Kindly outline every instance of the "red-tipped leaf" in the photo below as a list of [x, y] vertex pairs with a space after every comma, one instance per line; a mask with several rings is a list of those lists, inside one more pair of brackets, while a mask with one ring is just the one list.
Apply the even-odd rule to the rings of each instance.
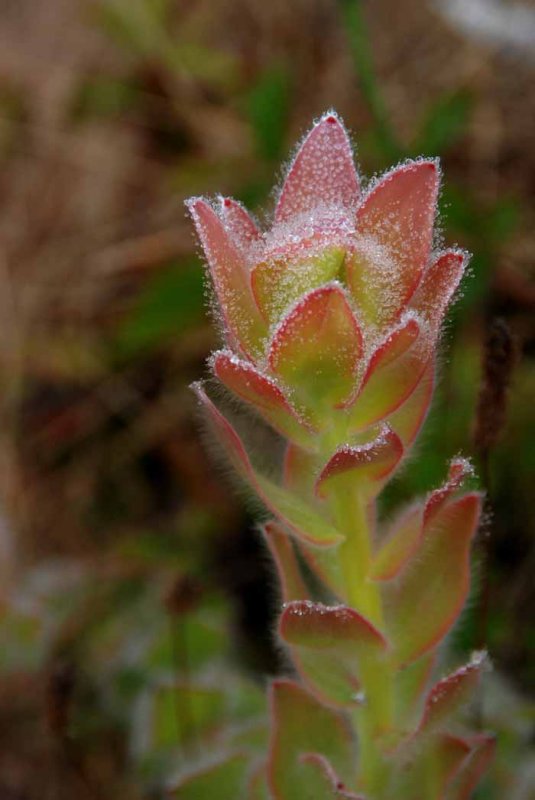
[[362, 702], [359, 695], [360, 685], [360, 659], [371, 655], [378, 656], [387, 649], [387, 642], [381, 633], [364, 617], [348, 606], [330, 606], [306, 600], [290, 602], [286, 605], [279, 622], [279, 635], [290, 646], [294, 660], [305, 682], [320, 699], [337, 707], [350, 707]]
[[429, 350], [427, 333], [415, 317], [408, 317], [389, 333], [387, 337], [372, 354], [357, 393], [348, 401], [350, 429], [354, 431], [361, 430], [385, 418], [399, 408], [415, 389], [426, 368]]
[[221, 216], [225, 227], [234, 243], [245, 257], [249, 252], [252, 244], [260, 239], [261, 234], [255, 222], [242, 204], [232, 198], [221, 198], [220, 209]]
[[266, 332], [266, 326], [256, 306], [251, 292], [248, 268], [240, 251], [231, 238], [222, 221], [210, 205], [200, 198], [189, 202], [189, 209], [196, 227], [209, 267], [218, 301], [220, 306], [226, 327], [232, 340], [236, 341], [243, 352], [251, 357], [260, 355], [262, 342]]
[[342, 404], [352, 394], [362, 352], [362, 339], [360, 329], [343, 290], [339, 284], [333, 283], [310, 292], [288, 314], [274, 333], [269, 352], [269, 365], [272, 372], [289, 387], [297, 401], [323, 419], [327, 409]]
[[323, 755], [316, 753], [309, 753], [301, 756], [301, 762], [310, 766], [316, 777], [316, 784], [314, 800], [366, 800], [363, 796], [350, 791], [336, 773], [328, 760]]
[[425, 530], [418, 547], [396, 581], [384, 585], [384, 597], [386, 602], [387, 630], [395, 645], [395, 657], [398, 664], [402, 666], [410, 663], [436, 646], [452, 627], [459, 614], [468, 594], [470, 576], [469, 563], [470, 545], [477, 529], [481, 507], [480, 494], [470, 493], [448, 503], [441, 508]]
[[228, 351], [218, 351], [212, 358], [211, 362], [214, 373], [218, 378], [229, 390], [254, 406], [266, 419], [270, 424], [284, 436], [300, 444], [307, 445], [312, 441], [313, 428], [298, 413], [289, 402], [274, 380], [264, 375], [250, 363], [241, 360]]
[[312, 510], [298, 499], [255, 471], [243, 444], [234, 428], [209, 399], [200, 384], [194, 384], [193, 388], [208, 415], [208, 420], [217, 439], [221, 444], [238, 472], [252, 487], [269, 510], [287, 524], [297, 536], [319, 547], [331, 546], [343, 540], [343, 536], [318, 514]]
[[269, 548], [276, 566], [282, 591], [283, 602], [287, 603], [291, 601], [308, 599], [309, 594], [302, 577], [292, 542], [287, 533], [274, 521], [267, 522], [263, 529], [265, 540]]
[[384, 483], [393, 472], [398, 464], [403, 454], [403, 447], [399, 438], [389, 427], [385, 425], [379, 436], [373, 441], [367, 444], [358, 446], [343, 446], [337, 450], [322, 470], [316, 482], [315, 491], [318, 496], [324, 498], [328, 497], [333, 490], [344, 488], [349, 491], [353, 490], [368, 495], [377, 494]]
[[459, 285], [465, 271], [468, 260], [467, 254], [461, 251], [451, 250], [439, 255], [434, 262], [424, 274], [421, 282], [412, 299], [410, 304], [428, 323], [435, 335], [438, 331], [441, 323], [448, 307]]
[[486, 665], [486, 653], [476, 653], [470, 662], [439, 681], [431, 689], [426, 697], [422, 717], [414, 736], [421, 737], [442, 729], [449, 722], [451, 718], [473, 695], [474, 691], [478, 685]]
[[291, 165], [281, 191], [275, 214], [276, 222], [286, 221], [295, 215], [311, 211], [319, 205], [330, 205], [351, 206], [357, 202], [359, 195], [359, 184], [350, 143], [344, 126], [335, 114], [329, 112], [314, 126], [301, 145]]
[[355, 248], [354, 257], [348, 261], [348, 282], [356, 302], [367, 320], [382, 326], [388, 325], [397, 319], [418, 285], [430, 255], [439, 181], [438, 167], [432, 160], [404, 164], [384, 176], [366, 196], [357, 212], [357, 233], [360, 239]]
[[409, 450], [425, 421], [431, 404], [435, 381], [435, 366], [434, 359], [430, 359], [418, 383], [412, 392], [396, 411], [389, 415], [388, 423], [401, 439], [406, 453]]
[[350, 786], [355, 772], [355, 753], [351, 727], [344, 716], [322, 705], [300, 686], [290, 680], [277, 680], [272, 684], [270, 701], [272, 720], [268, 768], [268, 780], [273, 800], [294, 800], [316, 796], [317, 776], [302, 760], [303, 754], [318, 753], [327, 759], [336, 773], [345, 784]]

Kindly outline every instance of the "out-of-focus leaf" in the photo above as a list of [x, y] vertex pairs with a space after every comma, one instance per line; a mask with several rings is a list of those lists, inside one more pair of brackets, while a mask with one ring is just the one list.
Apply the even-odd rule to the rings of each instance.
[[268, 161], [272, 161], [280, 158], [283, 148], [289, 109], [291, 88], [289, 72], [281, 66], [274, 66], [265, 71], [249, 94], [246, 101], [246, 111], [253, 130], [257, 150], [260, 156]]
[[181, 333], [188, 328], [203, 320], [204, 312], [204, 273], [197, 259], [191, 259], [172, 263], [154, 276], [139, 299], [135, 307], [119, 329], [116, 342], [120, 351], [126, 355], [132, 355], [139, 351], [152, 348]]
[[114, 116], [134, 108], [139, 101], [139, 92], [137, 87], [131, 82], [116, 79], [105, 75], [88, 79], [80, 84], [72, 100], [71, 113], [75, 120], [84, 120], [88, 118]]
[[195, 42], [179, 41], [173, 42], [173, 46], [166, 49], [165, 53], [167, 66], [174, 70], [181, 71], [195, 78], [217, 85], [229, 86], [235, 81], [237, 70], [235, 60], [231, 54]]
[[350, 785], [354, 772], [355, 756], [351, 730], [345, 717], [322, 705], [297, 684], [286, 680], [278, 680], [272, 685], [271, 696], [272, 720], [270, 753], [268, 770], [271, 793], [276, 800], [293, 800], [317, 797], [317, 776], [302, 760], [303, 753], [317, 753], [328, 759], [335, 771], [346, 784]]
[[152, 27], [145, 24], [151, 17], [150, 10], [153, 6], [153, 13], [152, 22], [160, 21], [156, 3], [147, 2], [147, 0], [136, 0], [127, 4], [118, 0], [105, 0], [97, 5], [96, 16], [97, 22], [104, 31], [120, 46], [140, 52], [146, 52], [151, 41]]
[[155, 690], [152, 701], [151, 745], [156, 748], [172, 747], [189, 743], [193, 740], [206, 737], [224, 721], [226, 706], [225, 694], [221, 689], [202, 687], [184, 683], [160, 687]]
[[246, 754], [236, 753], [219, 762], [206, 767], [180, 780], [169, 792], [169, 796], [178, 800], [227, 800], [235, 800], [243, 796], [246, 769], [248, 760]]
[[496, 243], [500, 243], [509, 238], [515, 231], [520, 221], [521, 207], [519, 203], [515, 198], [509, 197], [504, 197], [499, 199], [489, 211], [487, 227], [485, 232], [487, 237]]
[[436, 155], [441, 153], [457, 141], [463, 134], [468, 124], [474, 101], [472, 94], [464, 88], [453, 93], [442, 96], [429, 108], [421, 129], [412, 148], [413, 154]]
[[178, 671], [180, 673], [184, 668], [188, 671], [199, 669], [212, 660], [217, 661], [225, 652], [226, 636], [223, 628], [211, 623], [209, 618], [205, 620], [197, 617], [189, 617], [177, 618], [172, 630], [170, 626], [164, 626], [160, 634], [156, 639], [148, 654], [148, 661], [149, 665], [160, 670]]

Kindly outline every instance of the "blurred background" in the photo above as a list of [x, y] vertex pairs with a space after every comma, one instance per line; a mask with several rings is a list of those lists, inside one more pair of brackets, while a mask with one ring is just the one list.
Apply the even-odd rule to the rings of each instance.
[[172, 772], [224, 747], [265, 742], [264, 681], [285, 667], [270, 638], [278, 593], [248, 500], [235, 491], [206, 451], [189, 383], [206, 374], [206, 356], [217, 346], [198, 249], [182, 203], [187, 196], [220, 192], [238, 197], [255, 211], [273, 208], [272, 186], [296, 141], [325, 109], [336, 108], [355, 137], [359, 167], [368, 177], [411, 155], [441, 155], [445, 178], [440, 214], [444, 240], [472, 251], [471, 274], [449, 319], [443, 342], [441, 384], [415, 459], [388, 491], [385, 509], [442, 481], [448, 459], [460, 452], [473, 458], [490, 502], [480, 537], [472, 602], [451, 642], [455, 659], [486, 644], [495, 667], [473, 719], [499, 733], [499, 758], [480, 798], [531, 798], [535, 671], [533, 478], [535, 474], [534, 371], [535, 134], [535, 2], [531, 0], [232, 0], [0, 0], [0, 799], [7, 800], [162, 798]]

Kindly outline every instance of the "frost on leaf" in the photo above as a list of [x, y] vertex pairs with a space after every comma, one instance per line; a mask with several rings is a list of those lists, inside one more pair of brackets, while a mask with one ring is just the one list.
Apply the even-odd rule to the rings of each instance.
[[213, 355], [211, 362], [214, 373], [227, 388], [247, 402], [252, 404], [261, 415], [281, 434], [298, 443], [306, 445], [312, 441], [313, 428], [299, 415], [289, 402], [282, 391], [273, 380], [263, 374], [250, 363], [242, 361], [228, 351], [219, 351]]
[[328, 247], [318, 254], [307, 253], [304, 246], [304, 252], [291, 259], [285, 258], [264, 260], [255, 265], [251, 273], [251, 284], [254, 298], [260, 311], [267, 322], [274, 323], [279, 319], [283, 312], [307, 292], [337, 278], [344, 259], [344, 250], [339, 247]]
[[375, 580], [383, 581], [390, 580], [396, 577], [414, 554], [427, 534], [426, 530], [445, 503], [451, 499], [468, 475], [472, 474], [473, 470], [470, 462], [463, 458], [454, 458], [451, 463], [449, 469], [448, 479], [442, 487], [431, 492], [424, 503], [417, 503], [402, 511], [396, 520], [392, 523], [388, 532], [384, 538], [373, 559], [370, 571], [370, 577]]
[[410, 305], [415, 310], [427, 321], [434, 336], [437, 334], [447, 308], [459, 285], [465, 270], [468, 258], [465, 252], [455, 250], [451, 250], [440, 254], [424, 275], [420, 285], [412, 298]]
[[285, 317], [273, 335], [268, 357], [270, 369], [290, 390], [292, 398], [320, 419], [327, 421], [327, 410], [343, 403], [352, 394], [362, 352], [362, 339], [360, 329], [342, 288], [336, 283], [311, 291]]
[[322, 470], [316, 482], [315, 491], [318, 497], [326, 498], [334, 491], [338, 492], [342, 490], [350, 494], [361, 493], [367, 497], [376, 495], [397, 466], [403, 454], [403, 447], [399, 438], [386, 424], [377, 438], [368, 444], [357, 446], [344, 445], [337, 450]]
[[220, 213], [225, 227], [230, 237], [245, 259], [248, 260], [252, 246], [256, 242], [260, 239], [261, 234], [255, 222], [244, 207], [238, 202], [231, 198], [221, 198], [220, 205]]
[[248, 268], [241, 253], [230, 237], [223, 223], [211, 206], [200, 198], [189, 202], [189, 209], [196, 227], [209, 267], [217, 297], [227, 330], [245, 354], [251, 357], [260, 355], [264, 338], [266, 334], [266, 326], [257, 309], [251, 292]]
[[386, 650], [387, 642], [379, 631], [364, 617], [348, 606], [329, 606], [304, 600], [287, 603], [281, 616], [279, 624], [279, 633], [283, 641], [290, 645], [293, 659], [305, 682], [320, 699], [337, 707], [352, 707], [360, 702], [360, 659], [371, 654], [379, 655]]
[[359, 197], [359, 184], [350, 143], [343, 125], [335, 114], [329, 112], [312, 129], [300, 147], [291, 165], [281, 191], [275, 214], [276, 222], [284, 221], [298, 214], [312, 211], [320, 203], [327, 205], [344, 206], [354, 205]]
[[304, 503], [256, 471], [253, 467], [243, 444], [234, 428], [215, 406], [199, 384], [194, 384], [193, 388], [207, 414], [208, 420], [216, 439], [222, 446], [239, 474], [256, 492], [267, 508], [276, 516], [289, 526], [297, 536], [317, 546], [329, 546], [343, 540], [343, 536]]
[[469, 586], [469, 560], [470, 546], [478, 525], [482, 498], [476, 493], [471, 493], [443, 505], [427, 526], [417, 548], [396, 581], [385, 584], [384, 595], [386, 606], [387, 631], [394, 644], [396, 661], [401, 666], [410, 663], [437, 645], [452, 627], [465, 601]]
[[352, 259], [348, 259], [347, 278], [354, 298], [366, 321], [383, 327], [396, 321], [418, 285], [430, 255], [439, 181], [437, 165], [433, 160], [407, 163], [386, 174], [370, 191], [357, 211], [357, 241]]
[[350, 430], [355, 431], [361, 430], [385, 418], [399, 408], [414, 390], [425, 371], [429, 355], [429, 348], [425, 330], [415, 317], [409, 316], [393, 329], [371, 355], [356, 396], [350, 399], [348, 415]]
[[469, 663], [442, 679], [432, 687], [425, 700], [423, 714], [414, 736], [419, 737], [434, 733], [444, 728], [449, 722], [451, 718], [473, 695], [475, 689], [479, 683], [482, 673], [486, 667], [485, 653], [477, 653]]

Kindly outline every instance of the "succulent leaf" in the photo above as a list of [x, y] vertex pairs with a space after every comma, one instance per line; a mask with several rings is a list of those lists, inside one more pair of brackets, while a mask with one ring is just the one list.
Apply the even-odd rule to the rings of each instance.
[[333, 769], [329, 761], [323, 756], [317, 753], [311, 753], [301, 756], [301, 760], [303, 764], [309, 765], [316, 774], [316, 781], [315, 800], [366, 800], [362, 795], [358, 795], [347, 789]]
[[351, 145], [344, 127], [334, 113], [328, 113], [314, 126], [301, 145], [291, 165], [283, 185], [275, 213], [275, 222], [282, 222], [304, 213], [313, 211], [320, 202], [325, 205], [346, 206], [354, 205], [359, 197], [359, 183], [354, 164]]
[[422, 316], [436, 335], [448, 306], [457, 289], [465, 271], [468, 260], [467, 254], [461, 251], [449, 250], [439, 255], [423, 276], [422, 280], [411, 301], [410, 306]]
[[249, 758], [246, 753], [236, 753], [199, 769], [178, 780], [168, 792], [168, 797], [183, 800], [212, 800], [216, 797], [220, 800], [234, 800], [242, 795]]
[[404, 510], [394, 522], [379, 548], [372, 562], [370, 573], [372, 579], [381, 581], [390, 580], [396, 577], [417, 549], [425, 533], [425, 529], [444, 505], [461, 486], [466, 477], [473, 472], [471, 465], [465, 458], [456, 458], [450, 463], [448, 479], [442, 487], [430, 493], [424, 504], [415, 504]]
[[238, 472], [246, 482], [251, 485], [269, 510], [289, 526], [297, 536], [318, 546], [330, 546], [343, 540], [343, 536], [328, 523], [297, 498], [254, 470], [241, 439], [230, 423], [211, 401], [199, 384], [194, 384], [193, 388], [208, 415], [208, 419], [216, 438], [221, 444]]
[[434, 685], [426, 697], [422, 717], [414, 736], [418, 738], [441, 729], [449, 722], [451, 717], [471, 697], [481, 678], [482, 673], [485, 668], [485, 653], [476, 653], [468, 664], [458, 669]]
[[343, 446], [338, 449], [323, 468], [316, 482], [315, 489], [317, 496], [325, 498], [339, 487], [344, 485], [345, 491], [362, 493], [366, 496], [371, 496], [378, 493], [383, 484], [392, 473], [403, 455], [403, 447], [399, 438], [386, 424], [377, 438], [368, 444], [357, 446]]
[[279, 631], [281, 638], [292, 647], [294, 659], [306, 683], [321, 699], [338, 707], [351, 707], [361, 702], [359, 695], [360, 686], [359, 673], [361, 656], [372, 653], [378, 655], [387, 648], [387, 642], [381, 633], [365, 618], [353, 609], [346, 606], [330, 606], [305, 600], [287, 603], [280, 618]]
[[315, 419], [322, 420], [327, 410], [343, 403], [350, 395], [353, 390], [362, 352], [362, 338], [359, 326], [343, 290], [339, 284], [333, 283], [310, 292], [290, 311], [273, 334], [268, 357], [269, 366], [273, 374], [289, 387], [293, 399], [315, 414]]
[[268, 771], [269, 786], [274, 800], [295, 800], [299, 798], [314, 797], [317, 784], [317, 775], [302, 759], [303, 754], [318, 753], [328, 760], [335, 772], [346, 785], [351, 787], [354, 773], [355, 755], [351, 729], [345, 717], [337, 712], [324, 706], [297, 684], [288, 680], [277, 680], [272, 684], [271, 697], [272, 727]]
[[412, 393], [422, 376], [428, 360], [428, 344], [425, 331], [415, 317], [408, 317], [392, 330], [372, 354], [356, 396], [350, 399], [349, 426], [351, 431], [362, 430], [385, 418], [399, 408], [405, 399]]
[[251, 284], [254, 298], [265, 320], [271, 324], [276, 322], [286, 310], [308, 291], [321, 286], [336, 278], [341, 268], [346, 253], [339, 247], [331, 247], [316, 255], [309, 255], [304, 259], [299, 257], [295, 260], [282, 259], [262, 261], [255, 266], [251, 273]]
[[249, 271], [240, 252], [230, 237], [222, 221], [208, 203], [201, 199], [195, 199], [189, 202], [189, 209], [206, 256], [218, 301], [221, 309], [225, 325], [231, 337], [245, 354], [251, 357], [257, 357], [261, 354], [262, 344], [266, 334], [266, 326], [257, 309], [251, 292]]
[[212, 357], [211, 362], [213, 371], [217, 378], [232, 392], [251, 404], [274, 428], [289, 439], [305, 446], [310, 445], [312, 438], [313, 428], [292, 406], [274, 380], [263, 374], [250, 363], [240, 360], [229, 351], [218, 351]]
[[476, 531], [480, 513], [481, 499], [478, 493], [470, 493], [441, 507], [425, 530], [418, 547], [396, 581], [386, 584], [384, 589], [387, 619], [387, 629], [395, 645], [397, 663], [401, 666], [410, 663], [437, 645], [451, 628], [467, 596], [469, 584], [469, 556], [471, 541]]
[[419, 283], [430, 255], [439, 181], [438, 165], [433, 161], [418, 161], [401, 165], [380, 179], [363, 200], [356, 217], [358, 238], [353, 255], [347, 262], [347, 279], [353, 296], [365, 320], [382, 328], [396, 321], [407, 304]]
[[230, 237], [235, 245], [246, 259], [249, 255], [251, 250], [251, 246], [260, 239], [261, 233], [255, 222], [244, 207], [238, 202], [232, 198], [221, 198], [220, 205], [220, 214], [224, 225]]
[[291, 539], [285, 531], [274, 520], [264, 524], [263, 531], [265, 540], [270, 550], [277, 569], [281, 585], [283, 601], [287, 603], [291, 601], [308, 599], [309, 593], [303, 580]]

